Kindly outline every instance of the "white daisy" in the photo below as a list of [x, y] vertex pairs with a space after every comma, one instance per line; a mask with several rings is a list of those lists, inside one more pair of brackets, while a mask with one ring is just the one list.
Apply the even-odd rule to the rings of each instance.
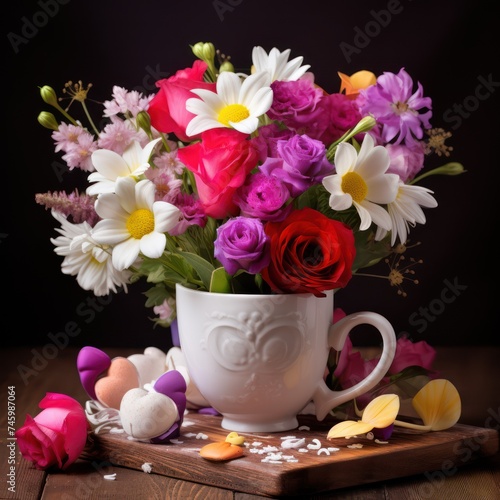
[[137, 177], [144, 173], [150, 166], [149, 160], [155, 147], [162, 138], [158, 138], [151, 141], [143, 148], [140, 146], [139, 142], [135, 141], [125, 150], [122, 156], [113, 151], [105, 149], [99, 149], [92, 154], [92, 162], [96, 171], [88, 176], [88, 181], [96, 184], [88, 187], [86, 191], [87, 195], [99, 195], [103, 193], [110, 193], [114, 192], [116, 180], [120, 177]]
[[123, 270], [131, 266], [141, 253], [150, 258], [159, 258], [165, 249], [166, 241], [166, 233], [178, 224], [181, 211], [172, 204], [162, 201], [155, 201], [155, 186], [150, 180], [143, 180], [136, 183], [131, 177], [125, 177], [117, 180], [115, 193], [104, 193], [97, 199], [95, 208], [97, 213], [103, 220], [99, 221], [93, 229], [92, 236], [99, 243], [113, 245], [112, 262], [116, 269]]
[[205, 89], [196, 89], [190, 90], [201, 98], [189, 98], [186, 103], [186, 110], [196, 115], [189, 123], [186, 129], [187, 136], [194, 136], [209, 129], [223, 127], [232, 128], [249, 135], [257, 129], [259, 122], [258, 118], [266, 113], [272, 105], [273, 93], [270, 87], [270, 79], [267, 72], [261, 72], [253, 74], [242, 80], [237, 74], [230, 72], [223, 72], [217, 77], [216, 93]]
[[359, 152], [349, 143], [340, 143], [337, 148], [334, 161], [336, 173], [323, 179], [323, 185], [331, 195], [329, 199], [329, 204], [332, 209], [340, 211], [347, 209], [354, 205], [360, 217], [360, 230], [367, 230], [373, 222], [384, 229], [391, 230], [392, 226], [390, 215], [385, 208], [381, 206], [393, 202], [397, 194], [399, 175], [386, 173], [390, 163], [390, 158], [386, 149], [382, 146], [374, 146], [374, 139], [366, 134]]
[[61, 225], [61, 229], [55, 229], [62, 235], [50, 240], [57, 247], [53, 250], [59, 255], [64, 256], [62, 264], [62, 273], [69, 275], [76, 276], [78, 284], [85, 290], [93, 291], [96, 296], [108, 295], [111, 291], [117, 293], [117, 287], [123, 287], [126, 292], [131, 274], [128, 270], [119, 271], [112, 266], [111, 249], [96, 243], [91, 236], [92, 227], [87, 223], [73, 224], [58, 212], [52, 211], [52, 215]]
[[297, 81], [310, 67], [310, 65], [301, 66], [304, 57], [297, 57], [289, 62], [288, 60], [291, 50], [287, 49], [281, 53], [277, 48], [272, 48], [268, 55], [260, 45], [253, 48], [252, 57], [252, 62], [256, 72], [267, 71], [271, 78], [271, 82], [277, 81]]
[[[393, 247], [398, 236], [401, 243], [406, 243], [409, 231], [409, 226], [415, 227], [416, 223], [425, 224], [426, 220], [424, 213], [421, 207], [434, 208], [437, 206], [437, 200], [431, 195], [432, 191], [424, 187], [414, 185], [410, 185], [400, 182], [396, 198], [393, 202], [389, 203], [387, 209], [392, 221], [391, 238], [391, 244]], [[376, 241], [384, 238], [387, 233], [386, 229], [378, 228], [375, 237]]]

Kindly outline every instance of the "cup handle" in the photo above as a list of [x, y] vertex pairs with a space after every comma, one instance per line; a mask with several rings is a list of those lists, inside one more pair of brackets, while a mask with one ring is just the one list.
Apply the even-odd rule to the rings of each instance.
[[352, 387], [339, 391], [331, 391], [323, 380], [322, 380], [313, 397], [315, 406], [316, 417], [320, 422], [336, 406], [353, 399], [367, 392], [377, 384], [386, 374], [394, 358], [396, 347], [396, 337], [393, 327], [386, 318], [377, 313], [366, 311], [361, 311], [347, 316], [336, 323], [331, 325], [328, 334], [328, 345], [338, 351], [342, 349], [346, 339], [352, 329], [361, 324], [369, 324], [378, 329], [383, 341], [383, 349], [379, 362], [367, 377]]

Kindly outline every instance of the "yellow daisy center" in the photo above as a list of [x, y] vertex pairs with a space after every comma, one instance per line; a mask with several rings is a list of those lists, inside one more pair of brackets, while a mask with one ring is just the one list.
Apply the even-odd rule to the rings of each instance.
[[366, 184], [364, 180], [358, 173], [354, 172], [347, 172], [342, 178], [341, 188], [344, 193], [350, 194], [354, 201], [359, 203], [364, 200], [367, 194], [368, 189]]
[[236, 123], [242, 121], [250, 116], [249, 110], [245, 106], [241, 104], [231, 104], [226, 106], [220, 111], [217, 120], [225, 126], [229, 126], [229, 122], [233, 122]]
[[136, 239], [140, 239], [144, 236], [150, 233], [154, 230], [154, 215], [150, 210], [146, 209], [138, 209], [131, 214], [128, 218], [126, 223], [126, 227], [131, 236]]

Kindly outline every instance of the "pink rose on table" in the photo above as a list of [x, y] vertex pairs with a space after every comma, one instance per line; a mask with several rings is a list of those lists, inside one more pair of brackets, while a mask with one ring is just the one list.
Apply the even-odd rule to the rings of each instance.
[[411, 366], [419, 366], [427, 370], [432, 370], [432, 365], [436, 355], [436, 350], [424, 341], [414, 342], [404, 337], [400, 337], [397, 342], [395, 357], [389, 369], [389, 374], [395, 374], [400, 372], [404, 369]]
[[157, 81], [156, 86], [160, 89], [151, 102], [148, 109], [152, 126], [159, 131], [165, 133], [174, 133], [180, 141], [187, 142], [196, 139], [198, 136], [191, 137], [186, 135], [186, 129], [187, 125], [195, 115], [186, 110], [186, 100], [197, 96], [190, 91], [193, 89], [205, 89], [215, 91], [215, 83], [207, 83], [202, 79], [208, 64], [200, 60], [196, 60], [191, 68], [177, 71], [175, 75], [171, 77]]
[[38, 405], [43, 411], [33, 418], [27, 415], [23, 426], [16, 431], [15, 435], [22, 456], [33, 463], [37, 469], [44, 470], [53, 466], [63, 470], [78, 459], [86, 444], [89, 427], [83, 407], [74, 399], [63, 394], [55, 393], [47, 393]]
[[[340, 354], [338, 363], [333, 373], [338, 380], [343, 390], [353, 386], [357, 383], [366, 378], [372, 371], [379, 361], [378, 357], [371, 359], [364, 359], [359, 351], [353, 351], [352, 341], [347, 337], [342, 350]], [[406, 338], [400, 337], [397, 342], [395, 357], [387, 375], [393, 375], [398, 373], [411, 366], [418, 366], [431, 371], [436, 352], [431, 346], [424, 341], [414, 343]], [[373, 398], [369, 393], [357, 398], [358, 403], [364, 406]], [[386, 377], [380, 384], [387, 383], [388, 379]]]
[[258, 152], [248, 136], [232, 129], [219, 128], [205, 131], [201, 135], [203, 141], [178, 149], [178, 157], [194, 175], [199, 198], [203, 206], [206, 215], [216, 218], [223, 218], [237, 214], [238, 208], [233, 199], [236, 190], [243, 185], [247, 176], [258, 163]]

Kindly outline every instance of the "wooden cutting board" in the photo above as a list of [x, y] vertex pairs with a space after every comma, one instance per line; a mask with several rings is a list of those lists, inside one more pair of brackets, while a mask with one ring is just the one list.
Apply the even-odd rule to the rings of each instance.
[[[103, 467], [108, 463], [144, 471], [143, 464], [151, 464], [151, 473], [257, 495], [280, 496], [317, 493], [423, 473], [429, 481], [440, 481], [457, 473], [460, 467], [482, 457], [493, 455], [499, 451], [499, 433], [495, 430], [458, 424], [449, 430], [423, 433], [397, 427], [387, 445], [363, 438], [327, 440], [326, 435], [336, 421], [325, 419], [322, 423], [310, 416], [299, 416], [299, 428], [292, 431], [267, 434], [240, 434], [246, 437], [243, 457], [225, 462], [211, 462], [202, 458], [198, 451], [206, 444], [216, 441], [224, 441], [229, 431], [220, 427], [221, 417], [188, 413], [185, 417], [180, 436], [175, 443], [155, 445], [131, 440], [124, 434], [92, 434], [89, 445], [84, 453], [84, 458], [98, 460]], [[281, 448], [284, 439], [304, 438], [301, 448]], [[354, 444], [361, 444], [362, 448], [347, 448]]]

